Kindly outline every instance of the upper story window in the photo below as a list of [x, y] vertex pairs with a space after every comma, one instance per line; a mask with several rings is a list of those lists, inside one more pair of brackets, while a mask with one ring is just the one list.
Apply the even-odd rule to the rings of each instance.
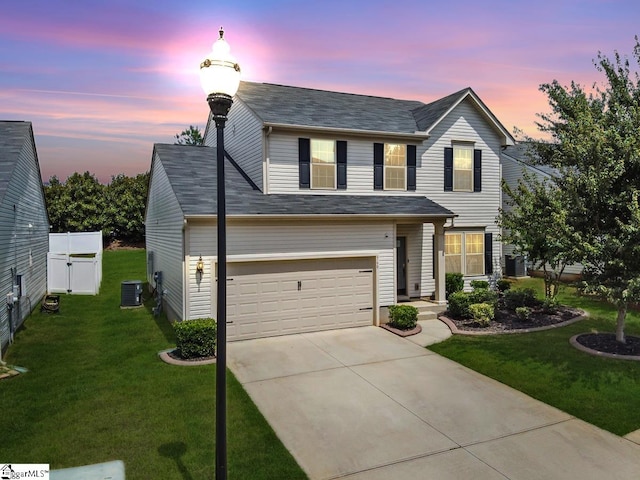
[[298, 138], [298, 157], [299, 189], [336, 189], [341, 190], [347, 188], [347, 142], [343, 140], [327, 140], [303, 138]]
[[453, 191], [457, 191], [470, 192], [474, 191], [473, 186], [473, 147], [470, 145], [453, 145]]
[[384, 144], [384, 190], [406, 190], [406, 145], [402, 144]]
[[416, 167], [417, 149], [416, 145], [374, 143], [373, 147], [374, 171], [374, 190], [407, 191], [416, 191]]
[[474, 143], [457, 143], [453, 142], [452, 147], [445, 147], [444, 152], [444, 191], [469, 192], [481, 192], [482, 170], [482, 150], [478, 149], [474, 149]]
[[335, 142], [331, 140], [325, 140], [311, 139], [311, 189], [336, 189], [336, 153]]

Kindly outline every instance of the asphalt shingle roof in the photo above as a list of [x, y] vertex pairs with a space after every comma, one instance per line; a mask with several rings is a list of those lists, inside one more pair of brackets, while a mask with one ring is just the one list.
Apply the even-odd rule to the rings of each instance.
[[440, 118], [442, 114], [464, 95], [468, 88], [426, 105], [420, 101], [400, 100], [389, 98], [345, 93], [263, 83], [242, 82], [236, 96], [244, 101], [264, 123], [268, 123], [342, 129], [412, 134], [418, 131], [424, 131]]
[[[232, 164], [227, 160], [225, 166], [226, 190], [225, 194], [227, 215], [281, 215], [285, 216], [314, 215], [348, 215], [413, 216], [420, 217], [431, 216], [450, 217], [455, 214], [424, 196], [353, 195], [275, 194], [264, 195], [260, 190], [255, 190]], [[156, 144], [154, 148], [154, 163], [159, 161], [166, 173], [185, 216], [215, 215], [217, 207], [216, 166], [216, 149], [211, 147]]]
[[531, 148], [527, 142], [521, 142], [506, 148], [503, 153], [508, 156], [526, 165], [530, 168], [551, 177], [556, 176], [559, 174], [558, 170], [550, 166], [540, 164], [535, 162], [535, 153]]
[[11, 177], [17, 163], [20, 154], [25, 144], [31, 133], [31, 123], [20, 121], [0, 121], [0, 202], [3, 199]]

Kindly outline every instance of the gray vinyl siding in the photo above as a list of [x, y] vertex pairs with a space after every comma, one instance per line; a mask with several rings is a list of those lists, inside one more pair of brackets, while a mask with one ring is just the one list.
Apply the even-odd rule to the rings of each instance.
[[[238, 261], [258, 256], [265, 257], [274, 255], [273, 260], [280, 260], [288, 258], [320, 258], [334, 256], [348, 256], [377, 255], [378, 300], [382, 307], [395, 303], [394, 224], [385, 222], [376, 223], [320, 222], [279, 222], [257, 224], [239, 223], [228, 220], [227, 231], [227, 248], [228, 262]], [[188, 235], [188, 255], [189, 261], [187, 273], [189, 298], [189, 318], [201, 318], [215, 315], [214, 293], [210, 290], [215, 284], [211, 277], [216, 259], [216, 227], [214, 222], [208, 225], [190, 225]], [[205, 272], [200, 280], [195, 274], [195, 264], [201, 254], [205, 265]]]
[[[431, 137], [418, 149], [417, 182], [417, 191], [458, 215], [453, 222], [457, 229], [483, 229], [485, 233], [493, 233], [493, 260], [494, 274], [499, 271], [502, 254], [501, 244], [499, 240], [499, 229], [495, 223], [502, 200], [500, 183], [501, 175], [500, 153], [501, 149], [501, 138], [468, 99], [461, 103], [431, 131]], [[444, 192], [444, 148], [452, 146], [452, 142], [473, 142], [474, 148], [482, 150], [482, 190], [478, 192]], [[430, 266], [427, 276], [423, 276], [423, 295], [429, 295], [433, 292], [432, 265], [432, 249], [422, 252]], [[424, 235], [424, 245], [432, 246], [433, 227], [425, 224]], [[466, 283], [479, 278], [486, 278], [486, 276], [465, 278]]]
[[[241, 99], [236, 98], [229, 113], [229, 119], [224, 130], [224, 148], [262, 191], [263, 189], [263, 160], [264, 156], [263, 145], [264, 134], [262, 130], [262, 123]], [[216, 147], [216, 125], [212, 122], [207, 132], [206, 146]]]
[[[157, 154], [152, 168], [145, 221], [146, 246], [147, 252], [153, 252], [153, 271], [162, 271], [163, 279], [163, 289], [167, 291], [164, 299], [170, 310], [168, 313], [171, 318], [174, 314], [179, 320], [184, 318], [183, 292], [184, 276], [183, 233], [183, 214]], [[150, 285], [155, 285], [153, 278], [153, 272], [148, 272], [148, 281]]]
[[[340, 194], [346, 194], [379, 195], [384, 192], [374, 190], [373, 167], [373, 146], [375, 142], [382, 143], [404, 143], [397, 140], [378, 138], [365, 139], [340, 135], [314, 134], [308, 132], [298, 135], [274, 131], [269, 138], [269, 157], [268, 177], [269, 193], [288, 193], [325, 194], [329, 193]], [[343, 190], [309, 189], [299, 189], [298, 150], [298, 137], [332, 140], [336, 141], [341, 140], [347, 142], [347, 188]], [[416, 192], [396, 191], [386, 192], [387, 194], [400, 195], [404, 194], [415, 195]]]
[[20, 153], [6, 189], [0, 203], [0, 292], [3, 298], [0, 313], [0, 338], [4, 349], [9, 341], [9, 317], [5, 302], [6, 294], [12, 291], [13, 283], [11, 268], [17, 269], [17, 273], [24, 276], [26, 289], [26, 296], [21, 297], [13, 320], [20, 326], [32, 310], [39, 306], [42, 299], [46, 293], [47, 265], [49, 226], [40, 174], [33, 139], [28, 136]]

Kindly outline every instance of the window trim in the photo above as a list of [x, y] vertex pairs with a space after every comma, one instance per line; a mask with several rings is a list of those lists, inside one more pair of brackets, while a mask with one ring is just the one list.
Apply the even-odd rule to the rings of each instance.
[[[383, 143], [383, 190], [388, 191], [407, 191], [408, 162], [407, 144], [398, 143]], [[404, 163], [402, 166], [392, 165], [387, 165], [387, 146], [393, 146], [402, 147], [404, 151]], [[397, 170], [402, 169], [403, 173], [403, 188], [387, 188], [387, 168]]]
[[[335, 140], [315, 138], [310, 138], [310, 143], [310, 190], [337, 190], [337, 178], [338, 174], [337, 169], [337, 143]], [[321, 186], [314, 186], [314, 166], [327, 166], [329, 165], [333, 165], [333, 187]], [[313, 156], [314, 148], [314, 142], [327, 142], [333, 144], [333, 164], [324, 162], [314, 162], [314, 154]]]
[[[475, 144], [472, 142], [453, 142], [452, 145], [453, 150], [452, 167], [452, 191], [465, 193], [474, 192], [474, 148]], [[470, 168], [463, 171], [469, 172], [471, 178], [470, 189], [462, 189], [456, 188], [456, 170], [463, 170], [456, 167], [456, 152], [461, 150], [466, 150], [470, 152]]]

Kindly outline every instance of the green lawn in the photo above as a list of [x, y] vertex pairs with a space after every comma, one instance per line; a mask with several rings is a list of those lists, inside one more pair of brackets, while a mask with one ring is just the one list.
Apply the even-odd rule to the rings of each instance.
[[[105, 252], [103, 262], [103, 281], [100, 296], [62, 296], [59, 315], [41, 314], [36, 310], [18, 334], [6, 357], [8, 363], [28, 368], [29, 372], [0, 382], [0, 430], [2, 461], [18, 463], [50, 463], [54, 469], [121, 459], [125, 462], [127, 479], [169, 479], [192, 480], [213, 478], [215, 461], [215, 365], [183, 367], [165, 364], [156, 356], [159, 351], [175, 346], [173, 330], [164, 317], [154, 318], [150, 311], [153, 301], [146, 302], [145, 308], [122, 310], [120, 306], [120, 281], [145, 278], [145, 251]], [[228, 376], [228, 478], [241, 479], [295, 479], [307, 478], [230, 372]]]
[[[457, 362], [515, 388], [531, 396], [595, 425], [619, 435], [623, 435], [640, 428], [640, 363], [634, 361], [598, 358], [579, 351], [569, 344], [569, 338], [578, 333], [594, 331], [615, 331], [615, 310], [610, 306], [594, 299], [579, 296], [572, 287], [564, 287], [559, 296], [561, 303], [575, 306], [590, 312], [590, 318], [566, 327], [536, 333], [487, 336], [454, 336], [442, 343], [431, 346], [430, 349]], [[627, 334], [640, 335], [640, 315], [633, 310], [627, 317]], [[529, 279], [518, 282], [518, 286], [534, 287], [542, 297], [542, 282], [538, 279]]]

